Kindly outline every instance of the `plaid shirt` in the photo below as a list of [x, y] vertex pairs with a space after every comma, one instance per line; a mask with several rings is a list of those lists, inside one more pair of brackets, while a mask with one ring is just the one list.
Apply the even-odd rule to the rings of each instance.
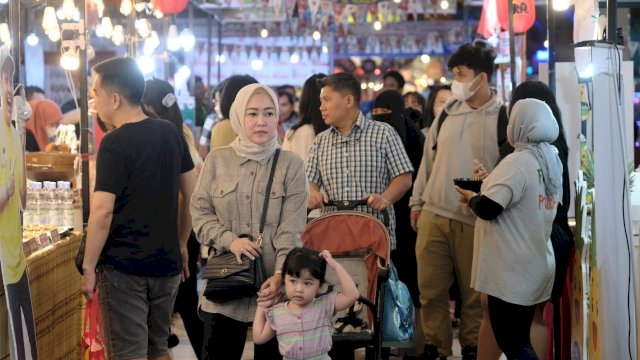
[[[307, 177], [310, 181], [323, 188], [331, 200], [358, 200], [368, 193], [382, 194], [387, 188], [391, 180], [400, 175], [414, 170], [399, 136], [391, 126], [385, 123], [368, 120], [360, 113], [357, 120], [349, 134], [344, 137], [337, 128], [332, 127], [317, 136], [310, 151], [309, 161], [306, 169]], [[396, 248], [395, 229], [395, 215], [393, 206], [389, 206], [389, 230], [392, 250]], [[374, 215], [382, 220], [382, 213], [363, 206], [357, 209]], [[324, 208], [323, 213], [332, 210]]]

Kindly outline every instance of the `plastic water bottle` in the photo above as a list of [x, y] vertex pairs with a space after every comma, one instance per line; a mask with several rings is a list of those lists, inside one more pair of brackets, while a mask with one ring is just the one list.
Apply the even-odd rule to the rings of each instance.
[[24, 210], [23, 219], [23, 223], [26, 225], [33, 224], [35, 221], [35, 195], [31, 185], [34, 183], [29, 183], [27, 187], [26, 202], [26, 206]]
[[61, 224], [61, 220], [59, 214], [59, 203], [57, 194], [56, 189], [56, 183], [48, 181], [44, 183], [45, 190], [44, 191], [44, 201], [47, 223], [48, 224], [55, 225], [57, 226]]
[[43, 191], [43, 184], [40, 182], [31, 182], [32, 198], [32, 204], [33, 218], [32, 224], [46, 224], [45, 214], [43, 206], [43, 199], [42, 195]]
[[74, 227], [74, 193], [70, 183], [71, 182], [64, 181], [62, 182], [58, 182], [58, 187], [60, 191], [60, 196], [59, 198], [61, 206], [62, 220], [62, 226], [67, 227]]

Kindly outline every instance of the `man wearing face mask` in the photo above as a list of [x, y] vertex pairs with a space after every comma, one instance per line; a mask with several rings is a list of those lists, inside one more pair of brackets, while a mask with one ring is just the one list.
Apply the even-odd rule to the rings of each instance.
[[447, 65], [456, 77], [451, 86], [453, 99], [448, 101], [441, 116], [446, 116], [446, 121], [435, 120], [428, 133], [422, 159], [410, 202], [411, 210], [411, 225], [417, 232], [416, 251], [421, 308], [421, 321], [426, 343], [422, 359], [444, 359], [452, 353], [452, 331], [448, 304], [450, 287], [455, 274], [459, 282], [462, 301], [461, 320], [458, 337], [462, 348], [462, 360], [476, 359], [478, 333], [482, 318], [480, 295], [470, 287], [474, 240], [475, 215], [458, 201], [458, 196], [453, 186], [453, 178], [471, 178], [474, 158], [493, 167], [499, 156], [497, 128], [502, 101], [490, 84], [494, 68], [495, 52], [480, 45], [464, 44], [451, 57]]

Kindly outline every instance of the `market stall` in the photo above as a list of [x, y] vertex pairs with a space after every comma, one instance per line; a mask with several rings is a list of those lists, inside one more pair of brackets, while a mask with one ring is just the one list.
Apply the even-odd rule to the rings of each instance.
[[[58, 235], [50, 232], [37, 237], [43, 239], [47, 237], [53, 243], [35, 251], [26, 258], [28, 271], [36, 333], [38, 354], [46, 354], [43, 358], [50, 359], [63, 359], [76, 360], [81, 358], [80, 349], [80, 343], [82, 331], [82, 311], [84, 304], [84, 299], [80, 291], [82, 278], [75, 267], [74, 259], [81, 237], [81, 233], [71, 232], [58, 239]], [[6, 308], [0, 306], [0, 360], [9, 358], [9, 343], [8, 320]], [[4, 293], [1, 289], [0, 300], [5, 301]]]

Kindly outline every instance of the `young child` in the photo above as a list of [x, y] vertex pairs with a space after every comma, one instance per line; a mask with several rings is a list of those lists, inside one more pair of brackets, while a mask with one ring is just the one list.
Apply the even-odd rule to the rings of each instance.
[[[287, 359], [330, 359], [328, 353], [332, 346], [332, 336], [334, 329], [332, 322], [332, 318], [335, 312], [346, 309], [358, 299], [359, 293], [355, 284], [347, 272], [331, 255], [327, 250], [320, 252], [307, 248], [295, 248], [288, 253], [283, 266], [285, 294], [288, 300], [275, 305], [259, 301], [253, 324], [253, 341], [257, 344], [262, 344], [277, 336], [280, 353]], [[319, 289], [325, 281], [326, 265], [335, 270], [342, 292], [332, 291], [317, 297]]]

